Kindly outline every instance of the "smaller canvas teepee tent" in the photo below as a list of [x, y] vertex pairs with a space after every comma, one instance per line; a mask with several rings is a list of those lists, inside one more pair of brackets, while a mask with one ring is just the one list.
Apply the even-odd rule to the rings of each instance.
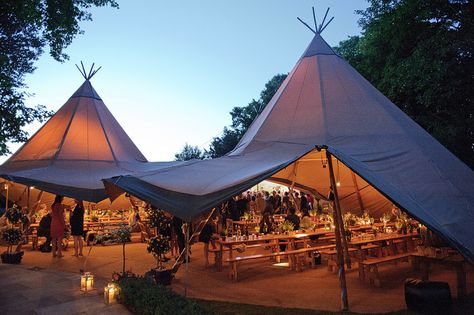
[[0, 168], [0, 176], [10, 181], [34, 187], [40, 190], [93, 202], [98, 202], [107, 198], [101, 179], [112, 176], [156, 167], [160, 168], [175, 164], [177, 162], [149, 163], [113, 116], [92, 86], [90, 79], [96, 73], [91, 71], [92, 75], [87, 76], [84, 70], [83, 75], [86, 80], [61, 108], [16, 152]]

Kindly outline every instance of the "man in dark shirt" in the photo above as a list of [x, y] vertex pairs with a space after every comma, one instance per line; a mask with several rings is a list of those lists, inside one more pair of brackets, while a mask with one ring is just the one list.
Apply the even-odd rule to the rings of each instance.
[[301, 204], [300, 208], [302, 213], [302, 216], [309, 216], [309, 208], [308, 201], [304, 193], [302, 193], [301, 196]]
[[300, 223], [300, 219], [296, 214], [295, 215], [296, 211], [295, 207], [291, 206], [289, 209], [289, 214], [286, 218], [285, 220], [290, 222], [293, 223], [295, 231], [296, 230], [300, 229], [299, 228]]
[[241, 195], [243, 196], [238, 196], [238, 199], [236, 203], [237, 213], [238, 211], [239, 217], [237, 218], [232, 220], [240, 220], [240, 217], [247, 211], [247, 207], [248, 201], [245, 196]]

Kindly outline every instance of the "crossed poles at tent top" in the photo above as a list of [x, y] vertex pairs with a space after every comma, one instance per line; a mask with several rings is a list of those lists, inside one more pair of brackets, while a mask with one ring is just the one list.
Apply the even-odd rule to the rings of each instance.
[[301, 19], [298, 16], [297, 19], [315, 34], [321, 34], [324, 29], [329, 25], [334, 18], [335, 17], [331, 17], [331, 19], [325, 24], [324, 24], [326, 20], [329, 10], [329, 8], [327, 8], [326, 12], [322, 21], [320, 25], [318, 26], [316, 19], [314, 6], [313, 8], [312, 6], [312, 10], [314, 25], [314, 29]]
[[79, 71], [84, 78], [85, 80], [89, 80], [101, 69], [101, 65], [98, 69], [95, 70], [93, 69], [95, 64], [93, 63], [88, 73], [86, 71], [82, 61], [80, 61], [82, 69], [76, 64], [76, 66]]

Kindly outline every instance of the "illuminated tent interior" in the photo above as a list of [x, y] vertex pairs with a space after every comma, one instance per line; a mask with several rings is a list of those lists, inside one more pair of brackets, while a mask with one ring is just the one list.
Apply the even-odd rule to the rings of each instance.
[[[40, 191], [48, 192], [95, 203], [102, 201], [104, 207], [122, 208], [126, 200], [117, 201], [112, 204], [108, 200], [101, 179], [115, 175], [131, 173], [135, 171], [165, 167], [176, 164], [178, 162], [148, 162], [113, 116], [92, 86], [90, 80], [96, 71], [91, 68], [88, 76], [83, 69], [85, 81], [61, 108], [19, 149], [0, 167], [0, 176], [12, 183], [8, 184], [11, 191], [10, 197], [16, 195], [18, 200], [10, 199], [26, 207], [26, 196], [20, 197], [22, 191], [27, 192], [27, 187], [36, 187], [30, 193], [31, 203], [41, 199], [48, 204], [53, 196], [44, 194], [38, 198]], [[0, 189], [1, 194], [6, 194], [6, 189]]]
[[310, 187], [326, 197], [329, 192], [328, 168], [322, 166], [328, 152], [334, 164], [334, 175], [341, 185], [335, 189], [340, 193], [341, 210], [358, 212], [362, 209], [380, 215], [388, 210], [393, 203], [443, 237], [469, 260], [474, 262], [474, 232], [471, 225], [474, 220], [474, 172], [470, 169], [412, 120], [331, 49], [319, 33], [315, 33], [313, 40], [265, 109], [255, 120], [233, 151], [219, 159], [196, 161], [164, 169], [119, 176], [105, 180], [107, 190], [112, 198], [126, 191], [145, 201], [188, 220], [213, 207], [217, 204], [265, 179]]

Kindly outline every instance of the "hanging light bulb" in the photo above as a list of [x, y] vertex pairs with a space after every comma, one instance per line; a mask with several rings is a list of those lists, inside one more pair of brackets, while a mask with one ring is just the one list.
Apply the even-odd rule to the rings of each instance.
[[337, 181], [336, 186], [339, 187], [341, 186], [339, 185], [341, 185], [339, 181]]

